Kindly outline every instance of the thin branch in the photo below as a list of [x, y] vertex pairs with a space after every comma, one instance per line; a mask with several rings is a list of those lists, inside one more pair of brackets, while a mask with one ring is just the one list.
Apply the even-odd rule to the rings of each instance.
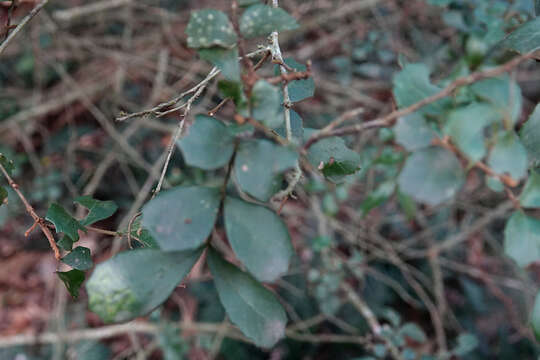
[[27, 212], [34, 220], [35, 223], [32, 226], [26, 233], [27, 235], [37, 224], [41, 230], [48, 240], [51, 247], [57, 260], [60, 260], [61, 254], [56, 244], [54, 237], [49, 229], [46, 224], [45, 220], [38, 215], [22, 193], [19, 189], [19, 187], [14, 181], [3, 166], [0, 163], [0, 170], [4, 176], [7, 180], [9, 185], [16, 193], [24, 205]]
[[510, 71], [526, 60], [534, 58], [534, 54], [531, 53], [518, 56], [504, 64], [487, 70], [479, 71], [473, 73], [467, 76], [456, 79], [441, 91], [407, 107], [390, 113], [384, 116], [360, 124], [343, 127], [338, 129], [322, 130], [311, 136], [306, 142], [303, 147], [304, 151], [321, 139], [333, 136], [341, 136], [351, 134], [359, 133], [370, 129], [388, 127], [392, 126], [398, 118], [411, 114], [423, 107], [451, 95], [456, 89], [479, 81], [488, 78], [495, 77]]
[[40, 10], [48, 3], [48, 0], [43, 0], [31, 10], [22, 20], [17, 26], [0, 45], [0, 56], [5, 49], [13, 39], [32, 18], [37, 15]]

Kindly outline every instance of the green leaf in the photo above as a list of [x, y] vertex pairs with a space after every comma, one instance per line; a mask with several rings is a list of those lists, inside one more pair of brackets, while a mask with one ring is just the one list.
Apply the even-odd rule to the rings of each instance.
[[[312, 145], [308, 151], [307, 157], [312, 166], [320, 170], [329, 181], [338, 183], [344, 180], [347, 175], [353, 174], [360, 169], [360, 165], [361, 159], [360, 155], [347, 147], [343, 139], [338, 137], [330, 137], [321, 140]], [[315, 131], [306, 129], [304, 137], [306, 139], [310, 137]]]
[[538, 104], [526, 123], [523, 126], [520, 131], [520, 137], [523, 144], [527, 150], [529, 157], [529, 159], [535, 162], [540, 162], [540, 104]]
[[434, 131], [427, 123], [424, 117], [421, 114], [415, 113], [404, 117], [399, 118], [394, 128], [394, 130], [396, 137], [396, 141], [405, 147], [409, 151], [415, 150], [430, 146], [432, 140], [436, 137], [436, 133]]
[[382, 204], [387, 201], [390, 196], [394, 193], [396, 186], [395, 182], [392, 180], [390, 181], [386, 181], [380, 184], [374, 191], [370, 192], [365, 200], [361, 203], [361, 208], [363, 215], [367, 214], [368, 212]]
[[284, 310], [273, 294], [248, 274], [241, 271], [233, 265], [224, 260], [215, 251], [210, 250], [208, 254], [208, 263], [215, 282], [220, 300], [232, 322], [249, 338], [253, 340], [257, 346], [269, 348], [276, 344], [284, 335], [287, 318]]
[[473, 93], [483, 100], [488, 102], [494, 106], [507, 119], [511, 120], [510, 124], [514, 124], [518, 121], [521, 114], [522, 106], [522, 97], [521, 90], [517, 83], [509, 78], [511, 77], [506, 74], [497, 78], [489, 78], [475, 83], [470, 87]]
[[535, 207], [540, 207], [540, 175], [536, 170], [532, 170], [525, 186], [520, 196], [520, 202], [521, 206], [534, 208]]
[[186, 29], [187, 39], [188, 46], [192, 48], [210, 48], [216, 46], [230, 48], [236, 44], [237, 38], [235, 31], [226, 14], [218, 10], [204, 9], [205, 10], [193, 11], [191, 14], [190, 20]]
[[536, 16], [540, 16], [540, 0], [535, 0], [535, 14]]
[[[429, 70], [425, 64], [408, 64], [393, 78], [393, 92], [396, 99], [397, 103], [400, 108], [406, 107], [415, 103], [440, 91], [442, 89], [437, 86], [431, 84], [429, 77]], [[439, 100], [418, 110], [419, 113], [424, 113], [437, 114], [441, 112], [446, 101], [444, 100]]]
[[286, 226], [279, 216], [272, 211], [262, 206], [252, 204], [233, 198], [227, 197], [225, 201], [224, 216], [226, 233], [231, 246], [238, 258], [259, 281], [274, 281], [282, 275], [287, 272], [293, 251], [289, 234]]
[[252, 91], [252, 96], [251, 100], [252, 106], [252, 115], [254, 119], [259, 121], [268, 127], [273, 128], [279, 127], [284, 122], [283, 114], [281, 110], [281, 104], [282, 102], [279, 89], [276, 87], [263, 80], [259, 80], [254, 84]]
[[4, 187], [0, 186], [0, 206], [7, 204], [8, 200], [8, 193], [6, 189]]
[[200, 246], [205, 240], [213, 229], [216, 219], [220, 204], [220, 193], [218, 189], [195, 186], [189, 187], [177, 187], [161, 193], [145, 205], [142, 211], [142, 223], [159, 245], [160, 249], [167, 251], [194, 249]]
[[456, 347], [452, 351], [453, 354], [460, 357], [465, 355], [469, 353], [475, 349], [478, 345], [478, 340], [476, 336], [472, 334], [467, 333], [463, 333], [458, 336], [457, 343]]
[[501, 113], [496, 110], [493, 106], [486, 104], [478, 103], [474, 103], [468, 106], [454, 110], [450, 113], [447, 124], [444, 128], [444, 133], [450, 136], [459, 149], [467, 155], [471, 161], [475, 162], [483, 158], [486, 154], [486, 149], [484, 137], [484, 131], [485, 127], [501, 119]]
[[126, 321], [148, 313], [168, 298], [170, 294], [178, 284], [189, 272], [202, 253], [202, 248], [194, 250], [169, 252], [150, 249], [140, 249], [123, 252], [104, 262], [97, 265], [86, 285], [89, 301], [90, 310], [98, 314], [105, 323]]
[[537, 341], [540, 341], [540, 292], [538, 292], [535, 298], [534, 304], [530, 317], [531, 324], [536, 337]]
[[505, 49], [511, 49], [523, 54], [532, 52], [540, 48], [540, 17], [538, 17], [522, 25], [510, 34], [498, 44], [498, 47]]
[[528, 164], [527, 154], [526, 150], [513, 130], [511, 131], [499, 134], [498, 140], [491, 151], [488, 161], [488, 165], [498, 174], [509, 174], [514, 179], [518, 180], [526, 176]]
[[540, 259], [540, 221], [534, 218], [528, 216], [521, 212], [516, 211], [507, 222], [504, 233], [504, 248], [505, 254], [514, 260], [520, 266], [524, 267]]
[[234, 136], [227, 126], [218, 120], [208, 116], [202, 115], [197, 115], [193, 124], [188, 128], [187, 133], [183, 138], [178, 141], [178, 145], [182, 151], [185, 160], [188, 165], [198, 167], [207, 170], [217, 169], [226, 165], [229, 161], [234, 151]]
[[76, 299], [79, 294], [80, 285], [81, 286], [85, 279], [85, 273], [80, 270], [75, 269], [65, 272], [55, 272], [61, 280], [62, 280], [71, 296]]
[[94, 199], [89, 196], [82, 196], [75, 199], [74, 202], [78, 203], [88, 209], [89, 211], [88, 215], [84, 219], [80, 220], [80, 223], [85, 226], [90, 225], [101, 220], [108, 218], [116, 212], [118, 208], [114, 201], [102, 201]]
[[424, 343], [428, 340], [423, 330], [415, 323], [409, 323], [411, 322], [404, 324], [400, 329], [398, 334], [403, 335], [419, 343]]
[[54, 224], [57, 233], [63, 233], [67, 236], [74, 242], [79, 240], [78, 230], [86, 231], [85, 227], [83, 226], [66, 211], [63, 207], [56, 203], [52, 203], [49, 208], [46, 215], [46, 219]]
[[237, 107], [243, 109], [247, 107], [247, 101], [244, 94], [241, 83], [240, 82], [224, 80], [220, 80], [218, 83], [218, 87], [223, 97], [227, 98], [231, 98]]
[[14, 170], [14, 166], [13, 161], [8, 159], [6, 156], [1, 153], [0, 154], [0, 164], [6, 171], [9, 175], [11, 175], [13, 170]]
[[[315, 86], [313, 78], [307, 78], [309, 79], [296, 80], [289, 82], [288, 85], [289, 97], [291, 102], [298, 102], [313, 96], [315, 91]], [[297, 62], [292, 58], [284, 58], [284, 63], [297, 72], [303, 72], [307, 70], [306, 66]], [[279, 65], [275, 65], [275, 74], [279, 76], [280, 72]]]
[[256, 4], [249, 7], [242, 15], [239, 22], [240, 27], [240, 31], [244, 37], [249, 38], [260, 36], [266, 36], [275, 31], [283, 31], [292, 30], [298, 28], [298, 24], [294, 18], [281, 8], [273, 8], [269, 6], [260, 4]]
[[259, 0], [239, 0], [238, 2], [239, 6], [247, 6], [258, 3], [261, 1]]
[[238, 182], [242, 190], [262, 201], [268, 201], [280, 188], [282, 181], [282, 173], [286, 170], [295, 166], [298, 156], [297, 152], [287, 147], [278, 145], [266, 140], [247, 140], [240, 143], [234, 164], [234, 173]]
[[75, 269], [84, 271], [89, 269], [93, 266], [93, 262], [91, 256], [90, 250], [85, 247], [78, 246], [72, 251], [61, 259], [64, 263], [70, 266]]
[[74, 241], [68, 236], [67, 235], [63, 235], [61, 239], [57, 241], [57, 245], [62, 249], [67, 251], [71, 251], [72, 250]]
[[[292, 142], [296, 144], [296, 145], [300, 145], [304, 136], [303, 120], [298, 113], [291, 109], [290, 112], [291, 129], [292, 135]], [[275, 129], [276, 133], [277, 133], [284, 138], [286, 138], [286, 131], [285, 124], [281, 124], [283, 125]]]
[[200, 48], [198, 52], [201, 58], [212, 63], [214, 65], [219, 69], [220, 69], [224, 77], [229, 80], [236, 81], [240, 81], [240, 68], [238, 58], [239, 57], [237, 48], [227, 49], [222, 48], [218, 47], [213, 47], [211, 48], [201, 49]]
[[462, 185], [464, 180], [464, 176], [462, 168], [457, 158], [450, 152], [444, 149], [437, 147], [430, 147], [415, 152], [407, 159], [404, 167], [399, 175], [398, 182], [400, 189], [403, 193], [412, 197], [417, 201], [426, 203], [433, 206], [441, 203], [452, 198], [458, 191]]

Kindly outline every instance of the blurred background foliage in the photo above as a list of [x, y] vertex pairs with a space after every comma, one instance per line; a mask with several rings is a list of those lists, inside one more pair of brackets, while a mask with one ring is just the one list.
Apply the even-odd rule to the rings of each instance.
[[[194, 269], [185, 288], [178, 287], [168, 301], [145, 319], [152, 327], [145, 333], [123, 333], [72, 342], [56, 341], [44, 346], [7, 346], [1, 337], [33, 332], [63, 332], [101, 327], [101, 320], [87, 310], [86, 293], [72, 301], [53, 274], [57, 266], [44, 239], [37, 231], [24, 238], [24, 233], [32, 224], [18, 199], [10, 192], [8, 205], [0, 207], [0, 359], [361, 359], [385, 359], [386, 347], [369, 336], [369, 328], [343, 283], [354, 286], [398, 345], [405, 359], [435, 359], [435, 322], [442, 321], [450, 357], [464, 359], [536, 359], [540, 352], [527, 323], [540, 278], [536, 263], [523, 270], [503, 254], [504, 216], [494, 216], [481, 228], [469, 233], [478, 220], [489, 216], [505, 197], [492, 182], [487, 188], [482, 174], [471, 171], [455, 201], [435, 206], [421, 206], [396, 188], [396, 177], [406, 161], [397, 128], [374, 130], [346, 138], [347, 144], [361, 155], [361, 170], [338, 186], [316, 178], [306, 178], [296, 200], [289, 200], [281, 212], [291, 232], [296, 253], [290, 272], [273, 287], [287, 311], [291, 325], [303, 336], [288, 337], [269, 350], [261, 350], [218, 329], [226, 317], [205, 269]], [[108, 230], [125, 229], [154, 186], [160, 169], [155, 167], [177, 122], [175, 114], [157, 119], [150, 116], [122, 122], [113, 120], [122, 113], [138, 111], [169, 99], [200, 81], [211, 68], [186, 46], [185, 30], [191, 10], [210, 7], [228, 11], [228, 2], [205, 0], [156, 0], [95, 2], [104, 6], [87, 9], [87, 2], [76, 0], [51, 1], [2, 56], [0, 64], [0, 151], [15, 162], [14, 177], [40, 215], [55, 201], [81, 216], [85, 213], [71, 202], [82, 194], [116, 202], [121, 210], [98, 226]], [[302, 27], [279, 38], [285, 55], [303, 63], [311, 59], [316, 87], [315, 96], [294, 106], [308, 128], [321, 128], [347, 110], [363, 106], [365, 120], [393, 111], [392, 80], [408, 64], [422, 62], [435, 83], [443, 84], [491, 63], [486, 56], [506, 34], [535, 15], [533, 0], [283, 0], [279, 3], [296, 18]], [[511, 110], [514, 123], [521, 126], [540, 99], [540, 68], [528, 63], [508, 76], [521, 88], [520, 107]], [[215, 183], [218, 174], [187, 167], [177, 151], [167, 175], [166, 186]], [[90, 232], [81, 236], [81, 244], [91, 249], [96, 264], [129, 245], [125, 240]], [[465, 236], [463, 243], [440, 256], [440, 275], [435, 275], [428, 256], [416, 255], [452, 236]], [[195, 104], [193, 113], [206, 113], [222, 100], [214, 83]], [[15, 24], [36, 2], [28, 0], [12, 16]], [[465, 103], [474, 95], [468, 87], [454, 96], [455, 103]], [[184, 328], [182, 324], [214, 324], [213, 332]], [[232, 107], [224, 106], [219, 116], [233, 116]], [[249, 49], [256, 49], [257, 42], [248, 42]]]

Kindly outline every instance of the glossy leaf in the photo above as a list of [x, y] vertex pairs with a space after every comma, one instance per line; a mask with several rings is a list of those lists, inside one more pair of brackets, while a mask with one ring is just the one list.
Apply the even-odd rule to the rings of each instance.
[[[353, 174], [360, 169], [360, 165], [361, 159], [360, 155], [347, 147], [343, 139], [338, 137], [330, 137], [321, 140], [312, 145], [308, 151], [307, 157], [312, 166], [320, 170], [329, 181], [336, 182], [340, 182], [344, 180], [347, 175]], [[313, 134], [313, 130], [305, 131], [305, 140]]]
[[[431, 83], [429, 77], [429, 70], [425, 64], [408, 64], [393, 78], [393, 92], [396, 99], [397, 103], [400, 108], [409, 106], [419, 101], [440, 91], [442, 89]], [[422, 108], [417, 112], [424, 113], [436, 114], [442, 111], [445, 102], [444, 100], [440, 100]]]
[[466, 154], [471, 161], [475, 162], [483, 158], [486, 154], [486, 149], [484, 137], [484, 129], [489, 125], [501, 119], [501, 114], [495, 108], [490, 105], [478, 103], [474, 103], [470, 105], [453, 111], [449, 115], [448, 121], [444, 129], [444, 133], [450, 136], [459, 149]]
[[236, 44], [237, 38], [235, 31], [226, 14], [217, 10], [206, 9], [202, 10], [191, 12], [190, 20], [186, 29], [187, 39], [188, 46], [192, 48], [210, 48], [216, 46], [230, 48]]
[[[315, 91], [315, 86], [313, 78], [307, 78], [309, 79], [296, 80], [292, 81], [287, 84], [288, 85], [289, 97], [291, 102], [298, 102], [313, 96]], [[297, 62], [292, 58], [284, 58], [284, 63], [297, 72], [302, 72], [307, 70], [306, 66]], [[275, 75], [280, 75], [280, 70], [277, 64], [274, 71]]]
[[198, 167], [207, 170], [217, 169], [226, 165], [229, 161], [234, 151], [234, 136], [227, 126], [215, 118], [203, 115], [197, 115], [193, 124], [188, 128], [187, 133], [183, 138], [178, 141], [178, 145], [182, 151], [185, 160], [188, 165]]
[[247, 101], [244, 94], [241, 83], [240, 82], [224, 80], [220, 80], [218, 83], [218, 88], [222, 96], [225, 97], [231, 98], [237, 107], [238, 108], [245, 109], [247, 106]]
[[540, 17], [536, 18], [523, 24], [511, 33], [503, 40], [498, 44], [501, 48], [514, 50], [522, 54], [532, 52], [540, 48]]
[[184, 251], [166, 252], [150, 249], [140, 249], [123, 252], [104, 262], [97, 265], [86, 285], [89, 301], [90, 310], [98, 314], [105, 323], [126, 321], [148, 313], [167, 299], [170, 294], [178, 284], [189, 272], [202, 253], [202, 249]]
[[61, 259], [64, 263], [70, 266], [75, 269], [84, 271], [89, 269], [93, 266], [93, 262], [91, 256], [90, 250], [85, 247], [79, 246], [74, 249], [68, 254]]
[[249, 38], [260, 36], [266, 36], [275, 31], [283, 31], [292, 30], [298, 28], [298, 25], [295, 19], [284, 10], [280, 8], [275, 8], [261, 4], [257, 4], [249, 7], [242, 15], [239, 22], [240, 27], [240, 31], [244, 37]]
[[114, 201], [102, 201], [94, 199], [89, 196], [82, 196], [75, 199], [74, 201], [88, 209], [89, 211], [88, 215], [84, 219], [80, 220], [80, 223], [85, 226], [90, 225], [101, 220], [108, 218], [116, 212], [118, 208]]
[[519, 198], [521, 206], [526, 207], [540, 207], [540, 175], [536, 170], [532, 170], [525, 186]]
[[540, 260], [540, 220], [528, 216], [516, 210], [507, 222], [504, 233], [504, 250], [507, 256], [513, 259], [520, 266], [524, 267], [533, 262]]
[[222, 259], [219, 254], [212, 250], [208, 254], [207, 260], [217, 288], [220, 300], [224, 307], [230, 319], [246, 336], [254, 341], [256, 345], [268, 348], [276, 344], [284, 335], [287, 318], [284, 310], [273, 294], [248, 274], [243, 272], [233, 265]]
[[240, 143], [234, 164], [234, 174], [242, 190], [262, 201], [268, 201], [279, 189], [281, 185], [283, 172], [295, 166], [298, 156], [297, 152], [289, 148], [278, 145], [266, 140], [247, 140]]
[[63, 207], [56, 203], [52, 203], [49, 208], [46, 215], [46, 219], [54, 224], [57, 233], [63, 233], [67, 236], [74, 242], [79, 240], [78, 230], [86, 231], [85, 227], [83, 226], [64, 209]]
[[237, 257], [256, 278], [261, 281], [274, 281], [282, 275], [287, 272], [293, 251], [289, 234], [286, 226], [279, 216], [265, 207], [248, 203], [228, 196], [225, 201], [224, 215], [227, 237]]
[[280, 96], [280, 92], [278, 88], [263, 80], [258, 80], [253, 87], [251, 100], [252, 106], [252, 114], [253, 118], [261, 122], [268, 127], [273, 128], [279, 127], [284, 122], [283, 114], [281, 110], [281, 106], [282, 100]]
[[538, 104], [528, 120], [523, 126], [520, 131], [520, 137], [523, 144], [527, 150], [529, 159], [535, 162], [540, 162], [540, 104]]
[[450, 152], [444, 149], [437, 147], [430, 147], [415, 152], [407, 159], [404, 167], [399, 175], [398, 182], [401, 191], [418, 201], [434, 206], [452, 198], [462, 186], [464, 179], [464, 175], [461, 165], [456, 157]]
[[526, 176], [528, 164], [527, 153], [514, 131], [510, 131], [505, 133], [501, 133], [498, 138], [496, 143], [491, 151], [488, 161], [488, 165], [498, 174], [509, 174], [513, 179], [518, 180]]
[[160, 249], [167, 251], [194, 249], [199, 247], [205, 240], [213, 229], [216, 219], [220, 204], [220, 193], [218, 189], [195, 186], [189, 187], [177, 187], [161, 193], [145, 205], [142, 211], [142, 223], [159, 245]]
[[198, 52], [201, 58], [211, 63], [218, 68], [226, 79], [234, 81], [240, 81], [240, 68], [238, 58], [239, 57], [237, 48], [227, 49], [219, 47], [211, 47], [213, 48], [200, 49]]
[[79, 294], [80, 285], [81, 286], [85, 279], [85, 273], [80, 270], [75, 269], [65, 272], [55, 272], [65, 285], [68, 291], [72, 297], [76, 299]]
[[415, 113], [408, 116], [399, 118], [394, 128], [396, 139], [396, 141], [405, 147], [409, 151], [415, 150], [430, 146], [432, 140], [436, 137], [436, 133], [434, 131], [427, 123], [424, 117], [421, 114]]

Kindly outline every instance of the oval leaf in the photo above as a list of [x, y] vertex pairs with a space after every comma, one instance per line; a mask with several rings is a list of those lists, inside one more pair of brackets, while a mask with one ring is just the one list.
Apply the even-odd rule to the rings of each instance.
[[93, 262], [91, 256], [90, 250], [88, 248], [79, 246], [74, 249], [68, 254], [61, 259], [64, 263], [72, 267], [72, 268], [84, 271], [89, 269], [93, 266]]
[[63, 207], [56, 203], [52, 203], [49, 208], [46, 215], [46, 219], [54, 224], [57, 233], [63, 233], [67, 236], [74, 242], [79, 240], [78, 230], [86, 231], [85, 227], [83, 226], [66, 211]]
[[524, 267], [540, 259], [540, 221], [534, 218], [528, 216], [521, 212], [516, 211], [507, 222], [504, 233], [504, 250], [507, 256], [513, 259], [520, 266]]
[[540, 16], [520, 26], [497, 45], [505, 49], [511, 49], [523, 54], [535, 51], [540, 48]]
[[462, 168], [457, 158], [450, 152], [444, 149], [436, 147], [431, 147], [414, 152], [407, 160], [404, 167], [399, 176], [398, 180], [399, 186], [401, 191], [418, 201], [426, 203], [430, 205], [436, 205], [453, 197], [458, 191], [462, 185], [464, 176]]
[[285, 312], [273, 294], [249, 275], [241, 271], [233, 265], [222, 259], [220, 255], [212, 250], [208, 254], [208, 263], [215, 282], [220, 300], [232, 322], [239, 327], [242, 332], [259, 346], [264, 347], [271, 347], [285, 335], [285, 327], [287, 320]]
[[208, 48], [216, 46], [230, 48], [236, 44], [237, 38], [235, 31], [226, 14], [217, 10], [206, 9], [202, 10], [191, 12], [190, 20], [186, 29], [187, 39], [188, 46], [192, 48]]
[[424, 117], [421, 114], [415, 113], [408, 116], [399, 118], [394, 128], [397, 142], [404, 146], [407, 150], [411, 151], [430, 146], [431, 142], [436, 136], [435, 132], [433, 130], [427, 123]]
[[179, 252], [166, 252], [150, 249], [139, 249], [121, 253], [97, 266], [86, 285], [89, 299], [89, 306], [92, 311], [99, 315], [104, 322], [113, 322], [126, 321], [146, 314], [165, 301], [176, 286], [189, 272], [202, 253], [202, 249]]
[[262, 206], [251, 204], [237, 199], [226, 197], [224, 212], [226, 233], [231, 246], [238, 258], [255, 277], [261, 281], [274, 281], [280, 276], [287, 272], [293, 251], [288, 230], [283, 221], [272, 211]]
[[257, 5], [250, 6], [242, 15], [240, 19], [240, 31], [244, 37], [249, 38], [260, 36], [266, 36], [275, 31], [281, 31], [292, 30], [298, 28], [298, 24], [294, 18], [281, 8], [273, 8], [269, 6], [260, 4], [255, 4]]
[[526, 150], [513, 130], [505, 133], [501, 133], [498, 138], [496, 143], [491, 151], [488, 161], [488, 165], [498, 174], [509, 174], [514, 179], [518, 180], [526, 176], [528, 164], [527, 154]]
[[234, 136], [230, 130], [225, 125], [215, 118], [203, 115], [197, 115], [194, 122], [189, 128], [186, 135], [181, 139], [177, 143], [182, 151], [185, 160], [188, 165], [207, 170], [216, 169], [222, 167], [228, 163], [234, 151]]
[[239, 145], [234, 165], [234, 172], [237, 180], [242, 190], [262, 201], [268, 201], [272, 195], [279, 190], [282, 180], [281, 174], [286, 170], [295, 166], [298, 156], [295, 151], [286, 147], [280, 146], [265, 140], [255, 140], [251, 141], [244, 141]]
[[220, 193], [218, 189], [193, 186], [194, 187], [179, 187], [163, 192], [144, 206], [142, 223], [159, 245], [161, 250], [168, 251], [194, 249], [200, 246], [208, 236], [213, 228], [220, 204]]
[[89, 196], [82, 196], [75, 199], [74, 202], [78, 203], [88, 209], [89, 211], [88, 215], [82, 220], [79, 222], [83, 225], [86, 226], [107, 218], [111, 216], [115, 213], [118, 208], [114, 201], [102, 201], [94, 199]]
[[252, 115], [254, 119], [259, 121], [271, 128], [275, 128], [280, 126], [283, 123], [284, 119], [281, 109], [281, 98], [279, 89], [276, 87], [263, 80], [258, 80], [253, 87], [251, 99], [252, 107]]

